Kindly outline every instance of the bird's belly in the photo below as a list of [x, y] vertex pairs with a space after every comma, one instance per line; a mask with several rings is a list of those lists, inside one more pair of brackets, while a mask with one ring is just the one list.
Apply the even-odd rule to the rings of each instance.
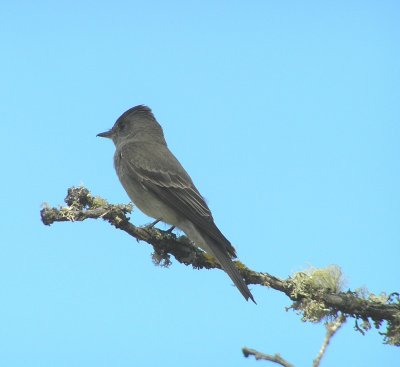
[[139, 208], [143, 213], [151, 217], [162, 221], [171, 225], [178, 226], [178, 228], [181, 221], [178, 213], [167, 205], [162, 202], [159, 198], [137, 181], [133, 181], [123, 176], [119, 176], [120, 180], [125, 190], [135, 206]]

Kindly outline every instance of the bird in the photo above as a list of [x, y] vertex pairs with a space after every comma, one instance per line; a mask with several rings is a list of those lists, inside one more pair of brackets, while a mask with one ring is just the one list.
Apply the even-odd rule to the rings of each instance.
[[146, 215], [160, 221], [176, 227], [184, 232], [195, 245], [214, 257], [231, 279], [246, 300], [256, 301], [232, 259], [237, 257], [236, 250], [215, 224], [212, 214], [205, 200], [182, 165], [169, 149], [161, 126], [156, 119], [150, 108], [144, 105], [138, 105], [127, 110], [118, 118], [110, 130], [97, 134], [97, 136], [111, 139], [115, 144], [114, 165], [118, 177], [123, 187], [134, 204]]

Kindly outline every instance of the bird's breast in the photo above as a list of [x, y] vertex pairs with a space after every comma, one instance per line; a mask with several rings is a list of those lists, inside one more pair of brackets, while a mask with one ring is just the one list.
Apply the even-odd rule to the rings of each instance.
[[163, 202], [160, 198], [147, 188], [140, 178], [129, 165], [120, 154], [116, 154], [115, 157], [114, 163], [117, 174], [121, 183], [134, 205], [138, 208], [145, 214], [153, 218], [158, 219], [166, 223], [180, 227], [179, 226], [181, 221], [180, 214]]

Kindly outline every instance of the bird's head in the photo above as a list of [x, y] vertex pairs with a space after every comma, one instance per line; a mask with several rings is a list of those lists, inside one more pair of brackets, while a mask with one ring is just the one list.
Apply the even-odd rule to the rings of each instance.
[[138, 105], [128, 110], [121, 115], [110, 130], [97, 134], [97, 136], [112, 139], [115, 145], [118, 146], [125, 144], [127, 142], [134, 142], [157, 143], [166, 145], [162, 128], [155, 118], [150, 108], [143, 105]]

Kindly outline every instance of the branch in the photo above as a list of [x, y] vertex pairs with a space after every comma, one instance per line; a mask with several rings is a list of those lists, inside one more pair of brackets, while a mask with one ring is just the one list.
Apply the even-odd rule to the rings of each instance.
[[326, 324], [326, 327], [327, 331], [326, 336], [320, 350], [317, 356], [314, 360], [313, 363], [313, 367], [319, 367], [321, 360], [325, 353], [330, 341], [335, 334], [338, 330], [346, 321], [345, 317], [341, 315], [334, 321]]
[[251, 355], [253, 355], [254, 356], [256, 360], [265, 360], [273, 362], [279, 364], [284, 367], [294, 367], [294, 365], [293, 365], [284, 359], [278, 354], [272, 355], [265, 354], [257, 351], [253, 349], [250, 349], [245, 347], [241, 349], [243, 353], [246, 358]]
[[[400, 346], [400, 298], [398, 293], [393, 293], [388, 297], [384, 295], [379, 296], [359, 291], [353, 291], [341, 292], [339, 284], [341, 280], [340, 268], [332, 267], [306, 272], [301, 272], [284, 280], [264, 272], [257, 272], [252, 270], [239, 261], [234, 262], [241, 273], [247, 284], [256, 284], [269, 287], [284, 293], [294, 302], [290, 308], [302, 314], [303, 321], [317, 322], [327, 317], [336, 317], [339, 311], [346, 317], [352, 317], [363, 322], [362, 328], [367, 331], [370, 327], [369, 320], [373, 322], [376, 328], [380, 327], [384, 320], [387, 324], [387, 330], [383, 334], [385, 343]], [[78, 221], [101, 218], [117, 228], [124, 231], [138, 240], [146, 242], [154, 248], [153, 261], [161, 266], [167, 266], [171, 264], [170, 255], [174, 256], [177, 261], [186, 265], [190, 265], [197, 269], [206, 268], [206, 269], [221, 268], [214, 258], [193, 245], [187, 237], [183, 236], [178, 237], [172, 233], [155, 228], [147, 227], [138, 227], [129, 222], [128, 214], [133, 210], [132, 205], [113, 205], [101, 198], [92, 196], [86, 188], [82, 187], [68, 189], [68, 194], [65, 200], [67, 206], [56, 208], [45, 206], [41, 211], [42, 222], [46, 225], [50, 225], [55, 222]]]
[[[326, 327], [327, 331], [324, 341], [319, 352], [317, 356], [313, 362], [313, 367], [319, 367], [321, 361], [332, 338], [336, 332], [344, 323], [346, 319], [343, 315], [339, 315], [334, 321], [326, 323]], [[244, 347], [242, 350], [244, 356], [247, 357], [253, 355], [256, 360], [265, 360], [273, 362], [281, 365], [284, 367], [295, 367], [284, 359], [278, 354], [272, 355], [266, 354], [250, 348]]]

